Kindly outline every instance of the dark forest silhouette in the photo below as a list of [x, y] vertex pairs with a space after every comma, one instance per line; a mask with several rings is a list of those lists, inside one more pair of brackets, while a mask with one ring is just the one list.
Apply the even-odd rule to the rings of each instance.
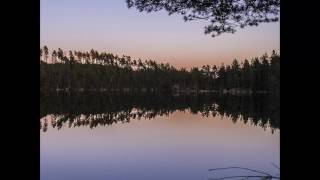
[[245, 123], [250, 123], [264, 128], [271, 127], [272, 131], [280, 128], [280, 105], [279, 98], [274, 96], [258, 94], [249, 96], [225, 95], [190, 95], [176, 96], [165, 94], [134, 95], [126, 94], [116, 94], [108, 95], [104, 93], [82, 93], [68, 94], [65, 93], [61, 94], [54, 94], [45, 96], [41, 96], [40, 103], [40, 128], [45, 132], [48, 127], [48, 123], [47, 119], [51, 119], [51, 125], [55, 128], [60, 128], [66, 123], [69, 127], [86, 126], [92, 128], [98, 126], [107, 126], [116, 123], [128, 123], [132, 119], [152, 119], [158, 116], [167, 116], [176, 111], [188, 111], [193, 114], [200, 114], [205, 117], [214, 116], [219, 116], [231, 118], [234, 123], [241, 121]]
[[[120, 57], [111, 53], [104, 52], [100, 53], [92, 49], [90, 52], [72, 51], [66, 53], [61, 49], [53, 50], [50, 56], [47, 46], [40, 49], [40, 92], [45, 93], [55, 91], [110, 91], [151, 92], [193, 92], [197, 93], [208, 92], [254, 93], [258, 92], [279, 93], [280, 89], [280, 55], [273, 51], [270, 57], [266, 53], [262, 56], [241, 62], [235, 59], [231, 65], [223, 65], [219, 66], [213, 65], [205, 65], [201, 68], [194, 67], [189, 70], [182, 68], [178, 69], [167, 63], [158, 63], [152, 60], [147, 60], [143, 61], [140, 59], [136, 60], [124, 55]], [[51, 63], [47, 63], [51, 59]]]

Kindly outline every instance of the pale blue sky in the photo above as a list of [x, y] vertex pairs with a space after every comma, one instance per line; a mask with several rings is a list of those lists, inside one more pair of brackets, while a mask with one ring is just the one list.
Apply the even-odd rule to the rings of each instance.
[[41, 46], [46, 45], [51, 49], [61, 48], [65, 50], [89, 50], [92, 48], [101, 51], [105, 51], [120, 55], [124, 54], [132, 56], [133, 58], [152, 59], [161, 62], [168, 62], [175, 66], [182, 67], [201, 66], [205, 64], [214, 64], [229, 63], [235, 58], [242, 60], [248, 58], [259, 56], [266, 52], [269, 53], [274, 49], [279, 51], [280, 43], [280, 31], [279, 22], [275, 23], [262, 24], [257, 27], [249, 27], [244, 29], [240, 29], [234, 34], [223, 34], [217, 37], [213, 38], [209, 35], [204, 35], [204, 26], [208, 23], [205, 21], [184, 22], [181, 16], [176, 15], [168, 16], [166, 12], [142, 13], [133, 8], [128, 9], [125, 0], [41, 0]]

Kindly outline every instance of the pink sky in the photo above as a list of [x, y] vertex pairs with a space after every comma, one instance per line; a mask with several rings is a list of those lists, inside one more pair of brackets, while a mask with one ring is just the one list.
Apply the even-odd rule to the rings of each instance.
[[203, 35], [204, 27], [208, 23], [204, 21], [184, 22], [181, 16], [168, 16], [165, 12], [149, 13], [151, 14], [141, 13], [134, 9], [128, 9], [124, 0], [110, 0], [106, 1], [96, 0], [89, 1], [77, 0], [69, 0], [65, 1], [59, 0], [41, 0], [41, 46], [46, 45], [51, 49], [61, 48], [65, 50], [84, 50], [88, 51], [92, 48], [101, 51], [105, 51], [120, 55], [129, 55], [134, 58], [151, 59], [161, 62], [168, 62], [173, 65], [179, 67], [189, 67], [196, 66], [200, 67], [205, 64], [214, 64], [219, 65], [223, 62], [228, 65], [235, 57], [240, 60], [249, 59], [253, 57], [260, 56], [265, 53], [271, 53], [272, 50], [280, 51], [280, 27], [279, 22], [263, 24], [257, 27], [249, 27], [244, 29], [240, 29], [234, 34], [226, 34], [213, 38], [208, 35]]

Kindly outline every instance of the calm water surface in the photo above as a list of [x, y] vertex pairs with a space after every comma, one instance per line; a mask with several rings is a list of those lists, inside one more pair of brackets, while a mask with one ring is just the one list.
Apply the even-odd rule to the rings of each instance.
[[[222, 105], [212, 103], [211, 109], [203, 111], [209, 106], [201, 106], [204, 102], [198, 100], [199, 109], [179, 108], [172, 107], [166, 110], [160, 109], [151, 104], [138, 105], [130, 103], [126, 108], [120, 107], [114, 108], [112, 112], [99, 112], [99, 108], [84, 113], [74, 110], [63, 111], [57, 107], [53, 111], [53, 106], [58, 106], [56, 102], [44, 109], [40, 120], [41, 126], [41, 180], [107, 180], [125, 180], [129, 179], [138, 180], [144, 179], [163, 180], [179, 179], [190, 180], [202, 180], [232, 175], [247, 175], [252, 173], [241, 170], [226, 170], [215, 173], [207, 171], [212, 168], [239, 166], [261, 170], [277, 175], [280, 171], [270, 163], [279, 165], [280, 153], [280, 129], [265, 125], [261, 125], [261, 121], [256, 122], [249, 117], [247, 121], [239, 111], [236, 117], [223, 114], [224, 110], [219, 109]], [[237, 114], [237, 110], [227, 110], [233, 114]], [[167, 107], [158, 102], [157, 107]], [[153, 107], [146, 110], [149, 105]], [[79, 103], [74, 107], [80, 107]]]

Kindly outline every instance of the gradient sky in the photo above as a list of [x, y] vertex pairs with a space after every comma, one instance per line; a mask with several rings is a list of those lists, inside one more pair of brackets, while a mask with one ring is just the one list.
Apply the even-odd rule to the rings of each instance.
[[151, 59], [161, 62], [168, 62], [173, 65], [179, 67], [188, 67], [196, 66], [200, 67], [205, 64], [212, 64], [220, 65], [222, 62], [229, 63], [235, 58], [242, 60], [246, 58], [250, 59], [265, 53], [271, 53], [272, 49], [280, 51], [280, 27], [279, 22], [263, 24], [257, 27], [249, 27], [244, 29], [240, 29], [234, 34], [223, 34], [217, 37], [213, 38], [209, 35], [204, 35], [204, 26], [208, 23], [204, 21], [183, 22], [182, 16], [176, 15], [168, 16], [166, 12], [142, 13], [133, 8], [128, 9], [125, 0], [41, 0], [41, 46], [46, 45], [51, 49], [56, 49], [61, 48], [65, 50], [84, 50], [88, 51], [92, 48], [101, 51], [111, 52], [118, 55], [129, 55], [134, 58]]

